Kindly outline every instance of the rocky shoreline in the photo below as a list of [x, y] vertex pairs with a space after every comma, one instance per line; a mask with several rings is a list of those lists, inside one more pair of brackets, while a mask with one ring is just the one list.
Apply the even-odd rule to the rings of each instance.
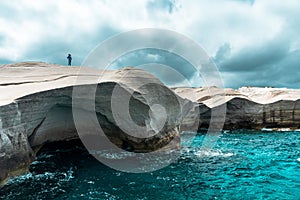
[[[207, 112], [201, 112], [199, 128], [207, 128], [208, 125], [211, 118], [209, 110], [224, 104], [226, 105], [226, 114], [223, 129], [229, 130], [236, 129], [279, 130], [291, 130], [300, 129], [300, 90], [281, 88], [269, 88], [247, 87], [243, 87], [237, 90], [229, 89], [231, 88], [222, 89], [214, 87], [208, 87], [204, 88], [173, 88], [174, 92], [178, 95], [191, 101], [198, 103], [200, 107], [206, 106]], [[201, 111], [206, 109], [200, 108]]]
[[[208, 128], [211, 122], [213, 109], [224, 108], [224, 124], [220, 122], [222, 128], [230, 130], [235, 129], [262, 129], [266, 130], [279, 129], [300, 129], [300, 90], [269, 88], [240, 88], [239, 90], [223, 89], [213, 87], [199, 88], [169, 88], [163, 85], [157, 78], [142, 70], [129, 67], [114, 71], [103, 71], [85, 67], [68, 67], [38, 62], [26, 62], [0, 66], [0, 174], [0, 183], [5, 182], [8, 178], [25, 172], [30, 164], [34, 159], [37, 149], [45, 143], [78, 139], [73, 113], [75, 108], [81, 117], [77, 122], [81, 126], [85, 127], [86, 137], [94, 137], [94, 128], [86, 125], [85, 117], [92, 113], [96, 113], [96, 117], [107, 137], [118, 147], [135, 152], [150, 152], [159, 149], [179, 137], [180, 131], [195, 131]], [[123, 99], [131, 95], [129, 105], [131, 119], [141, 127], [146, 127], [145, 132], [141, 131], [136, 134], [152, 136], [145, 138], [128, 135], [119, 125], [118, 121], [114, 119], [111, 97], [117, 85], [119, 89], [117, 101], [122, 104]], [[74, 96], [74, 87], [78, 88], [80, 93]], [[94, 91], [94, 96], [89, 96], [87, 91]], [[155, 114], [158, 108], [164, 115]], [[92, 106], [86, 106], [88, 101]], [[77, 104], [73, 104], [76, 97]], [[165, 124], [159, 125], [162, 120]], [[163, 109], [156, 106], [161, 105]]]

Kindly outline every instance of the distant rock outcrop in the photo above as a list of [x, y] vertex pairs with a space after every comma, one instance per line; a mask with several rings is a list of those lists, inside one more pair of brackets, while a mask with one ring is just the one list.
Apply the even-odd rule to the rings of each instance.
[[226, 111], [224, 129], [272, 129], [276, 130], [293, 129], [300, 129], [300, 90], [281, 88], [269, 88], [247, 87], [243, 87], [237, 90], [229, 89], [222, 89], [214, 87], [207, 87], [205, 88], [175, 88], [173, 89], [175, 93], [185, 99], [198, 103], [200, 108], [200, 121], [199, 128], [206, 128], [209, 126], [209, 122], [211, 118], [211, 109], [226, 104]]

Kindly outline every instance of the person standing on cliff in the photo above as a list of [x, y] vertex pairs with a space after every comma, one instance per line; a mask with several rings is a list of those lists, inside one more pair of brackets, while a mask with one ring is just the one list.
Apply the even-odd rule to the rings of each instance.
[[68, 62], [68, 66], [71, 66], [72, 58], [71, 54], [68, 54], [68, 58], [67, 56]]

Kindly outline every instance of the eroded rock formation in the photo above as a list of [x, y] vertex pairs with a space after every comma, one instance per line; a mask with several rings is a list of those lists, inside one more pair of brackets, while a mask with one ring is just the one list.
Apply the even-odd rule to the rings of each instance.
[[[89, 138], [94, 142], [93, 138], [98, 134], [96, 130], [99, 123], [107, 138], [117, 146], [128, 151], [141, 152], [151, 152], [164, 147], [172, 141], [178, 141], [179, 131], [196, 131], [203, 128], [209, 128], [213, 117], [216, 129], [230, 129], [247, 128], [251, 129], [274, 128], [283, 128], [300, 129], [300, 90], [268, 88], [251, 88], [245, 87], [238, 90], [226, 89], [220, 89], [215, 87], [199, 88], [176, 88], [170, 89], [163, 85], [157, 78], [142, 70], [129, 67], [114, 71], [104, 71], [83, 67], [68, 67], [44, 63], [28, 62], [0, 66], [0, 183], [7, 178], [25, 172], [35, 157], [35, 150], [45, 143], [75, 139], [79, 137]], [[225, 114], [218, 117], [218, 109]], [[134, 126], [130, 125], [130, 121], [134, 122]], [[129, 111], [125, 113], [127, 106]], [[80, 132], [77, 127], [81, 127]]]
[[214, 87], [207, 87], [205, 88], [174, 88], [175, 93], [184, 98], [199, 104], [200, 110], [200, 121], [199, 128], [206, 128], [209, 126], [209, 122], [211, 118], [211, 108], [215, 108], [222, 105], [226, 105], [225, 113], [224, 129], [273, 129], [300, 129], [300, 90], [281, 88], [267, 88], [247, 87], [243, 87], [237, 90], [229, 89], [222, 89]]
[[[96, 126], [90, 125], [91, 119], [87, 118], [93, 113], [107, 136], [114, 144], [129, 151], [142, 152], [153, 151], [165, 146], [174, 138], [179, 137], [180, 114], [176, 95], [153, 76], [145, 71], [129, 67], [114, 71], [102, 71], [90, 68], [68, 67], [43, 63], [18, 63], [9, 65], [1, 65], [0, 75], [0, 182], [11, 176], [24, 172], [35, 157], [34, 149], [46, 143], [57, 141], [63, 141], [78, 138], [76, 127], [74, 123], [74, 109], [76, 109], [77, 125], [83, 127], [83, 137], [90, 137], [92, 142], [94, 135], [99, 134], [95, 130]], [[121, 123], [127, 124], [127, 120], [133, 120], [136, 125], [144, 128], [131, 135], [126, 133]], [[113, 114], [112, 109], [122, 110], [127, 105], [130, 113], [129, 119], [116, 111], [119, 118], [117, 123]], [[156, 114], [157, 104], [163, 107], [164, 118]], [[115, 105], [112, 104], [112, 94], [117, 86], [118, 92], [114, 95]], [[157, 124], [163, 120], [163, 124], [159, 128]], [[78, 91], [75, 95], [74, 90]]]

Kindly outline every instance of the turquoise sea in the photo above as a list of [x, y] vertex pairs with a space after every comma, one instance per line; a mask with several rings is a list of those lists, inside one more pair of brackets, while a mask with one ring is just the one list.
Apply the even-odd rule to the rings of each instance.
[[245, 131], [234, 131], [230, 132], [224, 132], [212, 150], [200, 151], [202, 141], [206, 135], [199, 133], [190, 145], [186, 146], [185, 142], [190, 133], [183, 134], [181, 140], [183, 146], [181, 150], [181, 156], [178, 161], [165, 168], [151, 173], [137, 174], [132, 174], [114, 170], [100, 163], [89, 154], [78, 140], [67, 143], [57, 143], [44, 147], [30, 168], [30, 172], [21, 176], [12, 179], [0, 189], [0, 199], [12, 200], [17, 199], [137, 199], [145, 200], [152, 199], [275, 199], [300, 199], [300, 132], [267, 132]]

